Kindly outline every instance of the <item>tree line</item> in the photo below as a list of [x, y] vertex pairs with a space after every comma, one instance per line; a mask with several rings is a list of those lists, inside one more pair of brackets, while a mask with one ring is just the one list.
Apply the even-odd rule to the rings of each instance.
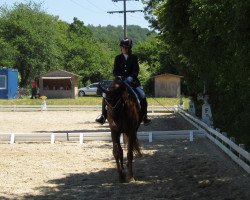
[[[18, 69], [20, 76], [20, 87], [29, 87], [30, 82], [33, 78], [51, 70], [62, 69], [75, 73], [81, 76], [81, 84], [84, 85], [104, 79], [112, 79], [112, 71], [114, 56], [119, 53], [119, 42], [123, 35], [123, 31], [121, 26], [94, 27], [90, 25], [86, 26], [83, 22], [76, 18], [74, 18], [72, 23], [68, 23], [61, 20], [56, 16], [50, 15], [43, 10], [42, 4], [31, 3], [19, 3], [10, 8], [4, 6], [0, 8], [0, 46], [1, 50], [0, 59], [0, 66], [5, 67]], [[149, 31], [138, 26], [128, 26], [129, 31], [136, 42], [145, 40]]]
[[195, 103], [200, 114], [201, 102], [197, 97], [199, 93], [204, 93], [204, 85], [205, 87], [205, 93], [210, 95], [209, 101], [212, 108], [215, 126], [227, 132], [232, 136], [236, 137], [238, 142], [246, 144], [250, 149], [250, 137], [249, 133], [250, 127], [250, 105], [249, 101], [250, 95], [250, 69], [249, 65], [250, 61], [250, 5], [249, 1], [243, 1], [231, 0], [225, 1], [191, 0], [143, 0], [146, 6], [145, 10], [147, 18], [153, 27], [158, 31], [160, 40], [165, 44], [166, 50], [170, 54], [170, 58], [176, 63], [178, 73], [184, 76], [183, 85], [184, 83], [184, 93], [195, 98]]

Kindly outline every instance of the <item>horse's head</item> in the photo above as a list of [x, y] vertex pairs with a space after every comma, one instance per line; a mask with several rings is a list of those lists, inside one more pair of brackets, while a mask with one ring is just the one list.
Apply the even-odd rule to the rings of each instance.
[[98, 88], [102, 94], [102, 95], [106, 102], [112, 106], [114, 106], [117, 102], [118, 100], [122, 99], [122, 95], [124, 91], [125, 88], [122, 80], [118, 77], [114, 79], [111, 85], [108, 89], [103, 88], [100, 83], [98, 86]]
[[122, 80], [122, 78], [118, 77], [116, 77], [113, 81], [111, 86], [107, 89], [103, 88], [102, 87], [99, 83], [99, 86], [98, 86], [103, 95], [102, 96], [104, 97], [105, 101], [114, 106], [118, 100], [122, 99], [124, 103], [125, 102], [129, 102], [134, 101], [139, 108], [139, 110], [141, 109], [138, 96], [135, 92], [127, 82]]

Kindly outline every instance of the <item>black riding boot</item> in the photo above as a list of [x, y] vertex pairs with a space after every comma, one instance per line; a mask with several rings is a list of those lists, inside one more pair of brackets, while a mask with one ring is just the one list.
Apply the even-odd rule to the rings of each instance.
[[95, 121], [101, 124], [102, 126], [105, 122], [107, 117], [107, 113], [106, 106], [104, 99], [102, 99], [102, 114], [97, 117]]
[[143, 122], [145, 126], [149, 125], [151, 122], [152, 121], [148, 118], [147, 113], [147, 108], [148, 104], [146, 98], [145, 98], [141, 100], [141, 109], [143, 118]]

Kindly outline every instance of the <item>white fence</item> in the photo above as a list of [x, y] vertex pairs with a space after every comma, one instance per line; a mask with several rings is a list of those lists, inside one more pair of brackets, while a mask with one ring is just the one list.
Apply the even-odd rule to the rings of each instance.
[[[105, 131], [101, 132], [89, 132], [67, 133], [68, 132], [60, 133], [24, 133], [4, 133], [0, 134], [0, 142], [11, 142], [9, 143], [13, 144], [16, 142], [27, 142], [31, 141], [35, 142], [40, 141], [46, 142], [55, 141], [76, 141], [80, 140], [89, 141], [100, 140], [107, 141], [111, 141], [111, 136], [110, 131]], [[138, 132], [138, 139], [142, 141], [147, 141], [151, 142], [156, 140], [159, 141], [169, 139], [189, 139], [192, 134], [192, 138], [205, 137], [204, 132], [200, 130], [180, 130], [178, 131], [152, 131]]]
[[210, 139], [213, 142], [220, 148], [233, 160], [246, 171], [250, 174], [250, 153], [245, 150], [240, 146], [242, 145], [238, 145], [233, 141], [229, 139], [229, 138], [218, 131], [210, 127], [199, 119], [187, 113], [181, 109], [177, 108], [179, 114], [188, 121], [195, 126], [199, 130], [203, 130], [205, 133], [206, 137]]
[[[193, 139], [193, 137], [202, 137], [206, 136], [220, 148], [233, 160], [246, 171], [250, 174], [250, 154], [239, 145], [218, 131], [210, 127], [199, 119], [189, 114], [181, 109], [177, 107], [171, 106], [167, 107], [157, 106], [153, 106], [148, 108], [149, 112], [178, 112], [180, 115], [197, 128], [197, 130], [166, 131], [160, 131], [138, 132], [138, 136], [140, 140], [147, 140], [150, 142], [154, 140], [162, 140], [174, 138], [176, 139], [178, 138]], [[81, 144], [84, 140], [111, 140], [110, 136], [110, 132], [92, 132], [90, 133], [61, 133], [39, 134], [12, 134], [0, 134], [0, 141], [10, 141], [12, 144], [16, 141], [50, 141], [51, 143], [62, 140], [74, 141], [79, 140]], [[67, 111], [94, 110], [101, 110], [101, 106], [47, 106], [47, 110], [50, 111], [69, 110]], [[41, 106], [14, 106], [0, 106], [0, 111], [35, 111], [41, 110]]]
[[[46, 111], [83, 111], [87, 110], [96, 111], [101, 111], [101, 106], [99, 105], [90, 106], [72, 105], [46, 105]], [[16, 112], [21, 112], [26, 111], [24, 112], [31, 111], [41, 111], [43, 110], [42, 105], [0, 105], [0, 112], [11, 112], [9, 111]], [[164, 106], [166, 107], [158, 106], [149, 106], [148, 108], [148, 112], [174, 112], [175, 110], [175, 106]]]

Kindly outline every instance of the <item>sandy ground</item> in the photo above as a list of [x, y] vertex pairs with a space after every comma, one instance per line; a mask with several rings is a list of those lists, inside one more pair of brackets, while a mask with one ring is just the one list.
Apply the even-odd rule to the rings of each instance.
[[[134, 159], [134, 172], [136, 181], [131, 183], [119, 183], [112, 154], [112, 144], [108, 142], [95, 141], [82, 144], [74, 142], [59, 142], [52, 145], [48, 143], [17, 143], [13, 145], [5, 143], [0, 143], [0, 199], [32, 199], [36, 200], [57, 199], [153, 199], [204, 200], [248, 200], [250, 195], [250, 176], [240, 168], [213, 144], [204, 138], [190, 142], [186, 140], [167, 140], [163, 142], [141, 143], [143, 157]], [[58, 131], [68, 130], [75, 131], [86, 129], [107, 129], [107, 126], [99, 126], [93, 122], [99, 112], [77, 112], [31, 112], [23, 113], [5, 112], [0, 114], [0, 130], [8, 132], [9, 127], [18, 132], [29, 132], [33, 134], [37, 132]], [[167, 130], [184, 129], [190, 128], [188, 124], [179, 117], [172, 114], [154, 115], [149, 116], [155, 121], [148, 129], [156, 130], [161, 128]], [[140, 129], [146, 129], [142, 125]]]
[[[74, 112], [68, 111], [57, 111], [44, 112], [38, 111], [36, 112], [0, 112], [0, 133], [8, 133], [12, 132], [17, 133], [26, 133], [59, 132], [81, 132], [90, 130], [109, 131], [108, 123], [100, 125], [95, 122], [96, 117], [101, 113], [98, 111], [78, 111]], [[143, 124], [140, 128], [140, 131], [147, 130], [155, 130], [153, 131], [162, 130], [173, 130], [194, 129], [194, 127], [187, 122], [178, 115], [171, 113], [150, 113], [149, 115], [153, 122], [151, 125], [146, 127]]]
[[1, 154], [0, 161], [0, 199], [70, 199], [166, 199], [199, 200], [203, 199], [210, 200], [227, 200], [249, 199], [250, 180], [249, 176], [239, 168], [212, 144], [205, 139], [199, 139], [192, 143], [185, 140], [168, 140], [164, 142], [148, 143], [142, 143], [143, 158], [136, 158], [134, 164], [134, 172], [136, 181], [131, 183], [119, 183], [112, 154], [112, 145], [108, 142], [88, 142], [83, 145], [76, 143], [62, 143], [53, 145], [41, 143], [37, 144], [33, 143], [9, 145], [10, 144], [0, 144], [0, 150]]

